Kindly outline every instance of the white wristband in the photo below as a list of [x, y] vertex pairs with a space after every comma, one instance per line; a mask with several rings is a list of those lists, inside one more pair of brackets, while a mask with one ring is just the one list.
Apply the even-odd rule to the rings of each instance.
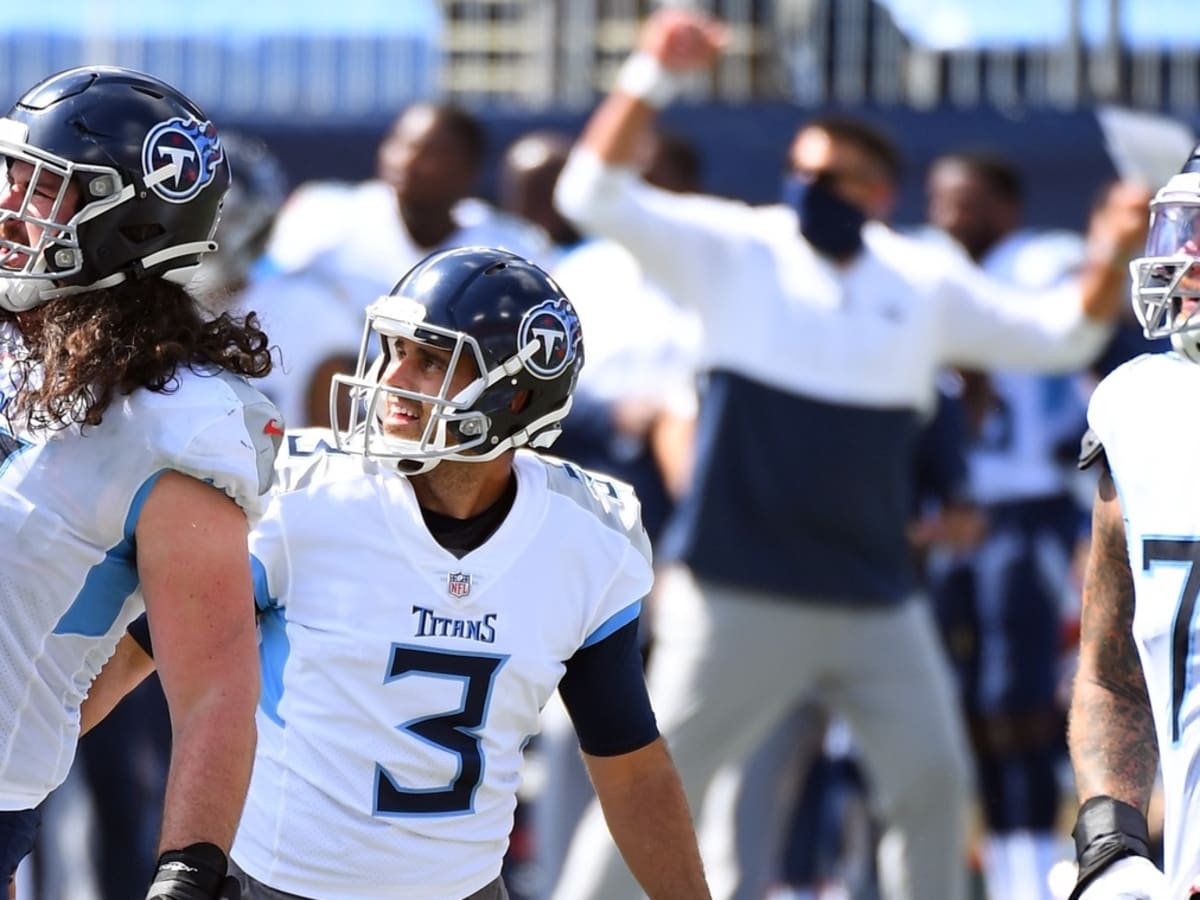
[[680, 76], [664, 67], [658, 59], [646, 52], [638, 51], [626, 59], [619, 69], [614, 86], [615, 90], [637, 99], [656, 110], [660, 110], [667, 106], [678, 94], [682, 85]]

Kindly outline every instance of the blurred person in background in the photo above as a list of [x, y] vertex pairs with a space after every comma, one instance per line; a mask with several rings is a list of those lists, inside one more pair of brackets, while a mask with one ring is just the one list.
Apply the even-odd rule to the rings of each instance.
[[232, 167], [232, 182], [224, 203], [218, 229], [218, 250], [203, 259], [190, 287], [193, 294], [215, 312], [235, 306], [242, 307], [240, 294], [246, 290], [253, 278], [261, 276], [267, 267], [263, 261], [271, 231], [289, 193], [288, 177], [282, 163], [264, 140], [248, 133], [230, 130], [223, 134], [223, 143]]
[[[800, 704], [740, 766], [726, 765], [713, 781], [737, 786], [735, 790], [709, 789], [707, 821], [717, 820], [709, 852], [737, 855], [739, 881], [734, 900], [809, 900], [841, 897], [877, 900], [878, 876], [875, 858], [880, 833], [878, 812], [852, 732], [844, 716], [830, 716], [819, 688], [809, 701]], [[924, 558], [942, 549], [976, 545], [982, 530], [982, 517], [967, 497], [966, 426], [960, 388], [955, 378], [939, 378], [936, 414], [921, 429], [914, 455], [913, 489], [914, 501], [908, 536], [918, 572], [924, 572]], [[736, 800], [735, 848], [720, 844], [729, 837], [715, 796], [730, 795]]]
[[[1073, 833], [1079, 872], [1069, 900], [1194, 900], [1200, 896], [1200, 710], [1197, 599], [1200, 589], [1200, 493], [1190, 471], [1192, 450], [1200, 452], [1200, 434], [1185, 400], [1200, 379], [1200, 145], [1152, 201], [1149, 234], [1142, 255], [1131, 263], [1134, 311], [1148, 339], [1169, 338], [1171, 350], [1142, 355], [1118, 367], [1095, 388], [1087, 410], [1089, 430], [1081, 444], [1080, 465], [1101, 470], [1092, 511], [1092, 537], [1083, 591], [1079, 663], [1069, 710], [1069, 749], [1080, 805]], [[1163, 868], [1155, 864], [1146, 814], [1159, 773], [1163, 784]]]
[[[555, 202], [581, 232], [620, 241], [637, 257], [648, 278], [701, 312], [706, 385], [701, 400], [693, 483], [659, 544], [673, 565], [661, 579], [648, 681], [692, 805], [698, 806], [720, 765], [740, 762], [816, 686], [850, 724], [888, 829], [879, 851], [884, 894], [892, 900], [958, 900], [965, 895], [966, 820], [970, 767], [967, 746], [932, 614], [916, 587], [907, 540], [914, 446], [921, 417], [932, 408], [937, 374], [944, 365], [1070, 370], [1085, 364], [1102, 348], [1121, 302], [1124, 277], [1114, 266], [1145, 232], [1143, 191], [1119, 191], [1091, 235], [1096, 258], [1076, 283], [1037, 299], [987, 279], [966, 261], [923, 247], [883, 226], [895, 202], [901, 161], [892, 143], [863, 121], [829, 118], [805, 123], [790, 147], [783, 205], [757, 208], [709, 197], [677, 196], [644, 184], [630, 167], [655, 115], [680, 89], [682, 76], [712, 67], [726, 38], [721, 25], [695, 12], [671, 8], [652, 15], [611, 93], [594, 113], [558, 182]], [[593, 805], [575, 836], [557, 897], [626, 898], [637, 892], [601, 832], [601, 812]], [[738, 874], [709, 868], [714, 896], [731, 895]]]
[[549, 245], [540, 229], [497, 210], [473, 196], [481, 176], [486, 153], [486, 134], [478, 119], [464, 110], [449, 104], [421, 103], [406, 108], [392, 125], [378, 148], [376, 177], [356, 184], [317, 182], [301, 185], [289, 198], [274, 224], [262, 268], [273, 275], [256, 279], [239, 301], [243, 307], [259, 310], [266, 329], [279, 349], [280, 363], [263, 385], [291, 427], [329, 424], [329, 381], [334, 372], [350, 370], [361, 334], [363, 309], [374, 299], [387, 293], [404, 272], [433, 250], [474, 244], [501, 247], [535, 260], [542, 259]]
[[[1074, 456], [1083, 431], [1089, 381], [1083, 374], [964, 370], [961, 374], [970, 437], [966, 495], [986, 517], [986, 532], [980, 545], [936, 554], [930, 564], [931, 591], [958, 686], [973, 750], [986, 834], [981, 861], [990, 900], [1053, 900], [1048, 880], [1053, 865], [1068, 853], [1055, 827], [1061, 807], [1060, 770], [1066, 758], [1065, 713], [1058, 700], [1065, 625], [1076, 617], [1070, 566], [1088, 525], [1075, 488]], [[1074, 277], [1087, 260], [1083, 237], [1067, 231], [1048, 232], [1022, 227], [1023, 183], [1013, 163], [983, 150], [944, 154], [932, 163], [927, 177], [928, 219], [934, 238], [949, 239], [987, 273], [1004, 282], [1030, 289], [1050, 288]]]
[[[500, 174], [501, 207], [542, 227], [556, 245], [549, 271], [572, 299], [588, 338], [588, 365], [582, 371], [572, 407], [554, 449], [554, 454], [633, 485], [641, 503], [642, 517], [653, 547], [670, 510], [688, 480], [695, 407], [695, 375], [699, 325], [694, 315], [668, 299], [644, 277], [636, 259], [619, 243], [582, 237], [553, 204], [554, 187], [574, 141], [560, 132], [537, 131], [522, 136], [505, 151]], [[593, 794], [567, 712], [556, 694], [543, 710], [543, 727], [533, 749], [541, 768], [540, 787], [532, 803], [536, 895], [548, 897], [556, 882], [571, 835]], [[647, 139], [637, 166], [647, 182], [681, 194], [701, 191], [702, 169], [698, 148], [680, 136], [657, 132]], [[652, 609], [640, 636], [647, 653], [652, 639]]]

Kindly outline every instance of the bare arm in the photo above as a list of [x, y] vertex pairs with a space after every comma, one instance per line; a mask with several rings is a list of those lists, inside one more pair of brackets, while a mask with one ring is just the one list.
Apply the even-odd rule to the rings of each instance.
[[[653, 58], [667, 71], [676, 74], [705, 69], [713, 65], [726, 40], [724, 27], [714, 20], [699, 13], [677, 8], [667, 8], [651, 16], [642, 27], [638, 42], [638, 52]], [[619, 86], [600, 105], [589, 120], [582, 135], [581, 144], [591, 150], [602, 162], [613, 165], [632, 165], [637, 161], [649, 137], [656, 111], [652, 106], [622, 91]]]
[[1074, 686], [1069, 719], [1069, 749], [1081, 803], [1097, 795], [1108, 795], [1146, 812], [1157, 769], [1157, 742], [1148, 695], [1132, 633], [1134, 605], [1133, 583], [1127, 552], [1121, 506], [1110, 473], [1102, 473], [1093, 509], [1092, 538], [1083, 591], [1079, 667]]
[[694, 450], [696, 423], [696, 414], [682, 414], [666, 409], [657, 416], [651, 426], [648, 437], [650, 449], [669, 494], [677, 502], [686, 492], [691, 483], [691, 478], [694, 467]]
[[1088, 263], [1081, 276], [1081, 304], [1084, 314], [1090, 319], [1101, 322], [1115, 322], [1127, 303], [1129, 279], [1128, 261], [1139, 253], [1144, 245], [1148, 226], [1150, 194], [1145, 188], [1131, 183], [1119, 183], [1110, 190], [1102, 207], [1093, 214], [1088, 231]]
[[248, 785], [256, 738], [254, 712], [260, 690], [253, 601], [245, 514], [225, 493], [182, 474], [164, 473], [149, 494], [137, 526], [138, 565], [161, 684], [171, 712], [172, 747], [159, 849], [182, 848], [197, 842], [209, 842], [228, 852], [239, 819]]
[[81, 709], [81, 734], [85, 734], [102, 721], [122, 699], [144, 681], [154, 670], [154, 661], [130, 635], [126, 634], [122, 638], [114, 653], [93, 682]]
[[633, 752], [610, 757], [583, 755], [611, 833], [630, 870], [651, 900], [695, 900], [709, 897], [691, 818], [683, 788], [661, 737], [650, 744]]

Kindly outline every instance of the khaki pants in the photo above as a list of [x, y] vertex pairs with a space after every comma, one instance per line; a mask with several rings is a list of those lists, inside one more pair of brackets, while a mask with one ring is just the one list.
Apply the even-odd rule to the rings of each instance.
[[[655, 643], [648, 676], [651, 700], [694, 811], [701, 811], [709, 788], [722, 767], [740, 766], [803, 701], [815, 698], [848, 721], [868, 774], [873, 798], [888, 829], [881, 844], [879, 863], [886, 900], [964, 900], [967, 884], [965, 863], [971, 763], [948, 668], [928, 605], [916, 597], [895, 607], [858, 607], [810, 598], [776, 597], [697, 580], [682, 566], [661, 574], [654, 623]], [[555, 900], [630, 900], [642, 896], [615, 851], [594, 803], [575, 834]], [[735, 847], [733, 817], [726, 812], [715, 821], [702, 817], [702, 853], [715, 900], [733, 897], [740, 879], [735, 855], [712, 849]]]

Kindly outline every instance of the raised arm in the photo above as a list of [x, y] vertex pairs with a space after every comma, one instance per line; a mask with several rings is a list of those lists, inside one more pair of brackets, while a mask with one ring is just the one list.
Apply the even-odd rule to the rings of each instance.
[[1092, 213], [1088, 233], [1088, 259], [1080, 279], [1082, 311], [1087, 318], [1099, 322], [1113, 322], [1119, 317], [1128, 302], [1129, 286], [1129, 260], [1141, 253], [1146, 239], [1151, 195], [1148, 189], [1132, 183], [1117, 183], [1107, 192], [1104, 202]]
[[651, 900], [701, 900], [710, 896], [705, 880], [691, 818], [683, 788], [661, 737], [641, 748], [625, 754], [603, 757], [584, 754], [584, 759], [611, 834], [631, 872]]
[[[160, 852], [177, 851], [197, 845], [210, 845], [225, 854], [231, 845], [247, 791], [256, 740], [254, 717], [259, 688], [259, 679], [252, 586], [247, 543], [248, 524], [242, 509], [218, 489], [178, 473], [164, 473], [150, 491], [137, 524], [138, 565], [159, 675], [170, 710], [172, 729], [172, 749], [160, 838]], [[224, 876], [224, 857], [211, 863], [219, 878]], [[161, 866], [156, 887], [171, 870]], [[163, 893], [166, 897], [201, 896], [188, 893]]]
[[580, 142], [604, 163], [615, 165], [633, 165], [638, 159], [658, 111], [674, 97], [682, 75], [711, 68], [727, 40], [724, 25], [702, 14], [681, 8], [666, 8], [649, 17], [642, 27], [635, 53], [625, 64], [614, 89], [599, 106], [588, 122]]
[[614, 88], [593, 113], [556, 183], [555, 207], [583, 234], [614, 240], [632, 251], [645, 275], [665, 289], [677, 302], [703, 303], [714, 289], [732, 251], [728, 245], [747, 209], [745, 204], [703, 195], [681, 195], [654, 188], [642, 181], [637, 166], [647, 147], [657, 110], [669, 103], [682, 86], [682, 76], [708, 68], [714, 63], [724, 42], [724, 28], [714, 20], [686, 9], [665, 9], [651, 16], [642, 26], [637, 49], [622, 67]]

